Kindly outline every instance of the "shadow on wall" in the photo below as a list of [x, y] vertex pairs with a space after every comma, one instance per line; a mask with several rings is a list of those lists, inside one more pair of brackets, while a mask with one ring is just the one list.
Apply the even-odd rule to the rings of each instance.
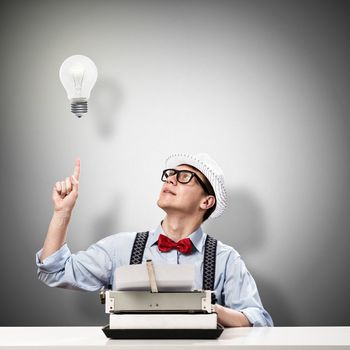
[[113, 136], [118, 115], [119, 110], [121, 107], [123, 99], [122, 91], [120, 87], [116, 81], [110, 78], [103, 77], [98, 79], [98, 80], [92, 94], [92, 101], [89, 106], [91, 105], [91, 112], [97, 117], [93, 119], [96, 121], [96, 128], [99, 135], [104, 139], [109, 138]]
[[[234, 247], [241, 255], [244, 261], [246, 256], [249, 256], [249, 260], [254, 260], [254, 254], [261, 252], [268, 236], [266, 232], [266, 227], [263, 207], [257, 198], [247, 189], [228, 190], [228, 207], [222, 217], [215, 220], [208, 221], [205, 231], [212, 234], [224, 243]], [[266, 310], [268, 310], [272, 317], [276, 326], [289, 326], [296, 325], [296, 321], [286, 300], [278, 289], [278, 286], [271, 284], [271, 280], [266, 280], [266, 278], [260, 278], [258, 274], [248, 266], [248, 268], [256, 281], [263, 304]]]

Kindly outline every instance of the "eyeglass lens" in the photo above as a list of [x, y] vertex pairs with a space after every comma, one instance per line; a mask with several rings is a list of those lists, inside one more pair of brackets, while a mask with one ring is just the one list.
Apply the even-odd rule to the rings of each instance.
[[168, 169], [163, 172], [163, 176], [162, 180], [165, 181], [170, 176], [177, 175], [177, 181], [179, 181], [181, 183], [187, 183], [191, 180], [192, 176], [193, 176], [191, 172], [183, 171], [177, 171], [173, 169]]

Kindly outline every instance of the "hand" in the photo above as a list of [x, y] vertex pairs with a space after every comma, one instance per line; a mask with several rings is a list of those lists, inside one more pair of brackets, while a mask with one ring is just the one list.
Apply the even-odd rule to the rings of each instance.
[[216, 312], [218, 317], [218, 323], [219, 323], [225, 327], [251, 327], [252, 325], [248, 319], [242, 312], [217, 304], [215, 304], [214, 307], [214, 312]]
[[65, 181], [57, 182], [53, 188], [52, 197], [54, 204], [54, 208], [55, 212], [66, 213], [70, 214], [74, 207], [78, 197], [78, 193], [80, 172], [80, 160], [76, 158], [74, 171], [72, 176], [66, 178]]

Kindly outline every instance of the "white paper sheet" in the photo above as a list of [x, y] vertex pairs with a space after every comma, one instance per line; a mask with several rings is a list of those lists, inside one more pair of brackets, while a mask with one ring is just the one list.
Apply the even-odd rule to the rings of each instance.
[[[157, 285], [159, 291], [189, 291], [193, 289], [194, 276], [195, 274], [194, 265], [190, 264], [183, 264], [179, 265], [175, 264], [153, 264], [154, 268]], [[139, 264], [135, 265], [128, 265], [119, 267], [116, 269], [114, 277], [116, 286], [116, 290], [150, 290], [150, 284], [146, 264]]]

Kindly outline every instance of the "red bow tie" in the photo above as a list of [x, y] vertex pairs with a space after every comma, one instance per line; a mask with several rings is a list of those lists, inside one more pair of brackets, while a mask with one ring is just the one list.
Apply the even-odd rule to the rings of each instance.
[[184, 254], [191, 254], [192, 250], [192, 244], [190, 239], [188, 238], [181, 239], [180, 241], [176, 242], [172, 241], [171, 239], [166, 236], [162, 234], [160, 234], [158, 240], [158, 249], [162, 252], [167, 252], [173, 249], [177, 249], [180, 252]]

